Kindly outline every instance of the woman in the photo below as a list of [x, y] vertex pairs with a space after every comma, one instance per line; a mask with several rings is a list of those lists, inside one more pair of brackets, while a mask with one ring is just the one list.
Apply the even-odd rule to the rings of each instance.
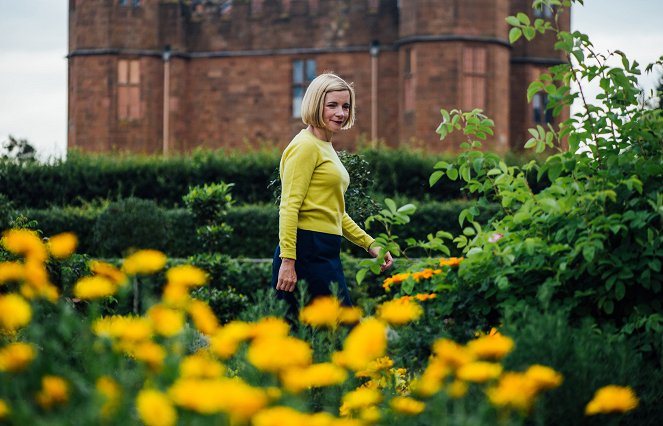
[[[303, 98], [301, 110], [302, 121], [308, 126], [299, 132], [285, 149], [280, 162], [280, 174], [282, 190], [279, 214], [279, 244], [275, 251], [272, 272], [272, 285], [277, 291], [277, 297], [288, 301], [291, 314], [296, 315], [298, 308], [294, 294], [298, 281], [305, 280], [310, 298], [331, 294], [331, 283], [338, 283], [338, 295], [342, 304], [348, 306], [352, 304], [344, 277], [340, 260], [340, 249], [342, 236], [365, 249], [373, 258], [380, 254], [380, 247], [372, 246], [374, 239], [359, 227], [345, 211], [344, 194], [349, 184], [349, 176], [332, 145], [332, 137], [341, 130], [351, 128], [355, 119], [355, 95], [353, 87], [334, 74], [326, 73], [315, 78], [310, 84]], [[387, 252], [380, 270], [385, 270], [393, 264], [392, 256]]]

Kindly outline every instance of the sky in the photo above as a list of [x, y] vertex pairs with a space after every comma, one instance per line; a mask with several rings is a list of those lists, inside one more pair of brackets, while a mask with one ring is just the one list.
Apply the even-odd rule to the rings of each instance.
[[[0, 0], [0, 27], [3, 33], [0, 39], [0, 142], [7, 141], [9, 134], [20, 139], [27, 139], [37, 150], [41, 159], [45, 161], [66, 156], [67, 124], [67, 88], [68, 0], [30, 0], [24, 1]], [[663, 14], [663, 0], [585, 0], [585, 6], [574, 6], [572, 16], [572, 29], [588, 34], [597, 50], [605, 52], [620, 49], [631, 59], [640, 62], [643, 75], [640, 79], [641, 86], [648, 91], [656, 87], [656, 81], [663, 71], [659, 69], [654, 74], [644, 75], [644, 65], [656, 61], [663, 53], [663, 26], [660, 21]]]

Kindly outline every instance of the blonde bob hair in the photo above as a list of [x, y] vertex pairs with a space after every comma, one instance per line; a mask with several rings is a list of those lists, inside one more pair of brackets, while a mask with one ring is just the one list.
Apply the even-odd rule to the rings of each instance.
[[355, 119], [355, 93], [352, 84], [348, 83], [338, 76], [332, 73], [323, 73], [311, 81], [303, 97], [301, 108], [301, 117], [304, 124], [319, 128], [326, 129], [323, 117], [325, 95], [330, 92], [343, 91], [348, 91], [350, 95], [350, 112], [347, 119], [343, 124], [342, 129], [348, 129], [353, 126]]

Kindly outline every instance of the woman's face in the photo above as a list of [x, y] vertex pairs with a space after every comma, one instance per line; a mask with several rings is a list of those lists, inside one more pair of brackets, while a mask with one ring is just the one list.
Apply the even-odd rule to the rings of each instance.
[[350, 95], [349, 91], [346, 90], [342, 91], [333, 91], [325, 94], [323, 114], [323, 122], [325, 125], [326, 129], [334, 133], [340, 131], [345, 122], [348, 120], [350, 112]]

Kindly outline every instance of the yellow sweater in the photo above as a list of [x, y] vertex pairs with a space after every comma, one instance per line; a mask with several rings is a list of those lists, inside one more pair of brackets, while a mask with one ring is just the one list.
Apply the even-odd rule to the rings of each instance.
[[353, 221], [345, 211], [344, 194], [349, 184], [349, 175], [330, 143], [317, 138], [308, 130], [304, 129], [293, 139], [283, 152], [280, 164], [280, 174], [282, 190], [279, 214], [279, 241], [282, 258], [296, 259], [296, 242], [297, 228], [342, 236], [366, 250], [374, 240]]

